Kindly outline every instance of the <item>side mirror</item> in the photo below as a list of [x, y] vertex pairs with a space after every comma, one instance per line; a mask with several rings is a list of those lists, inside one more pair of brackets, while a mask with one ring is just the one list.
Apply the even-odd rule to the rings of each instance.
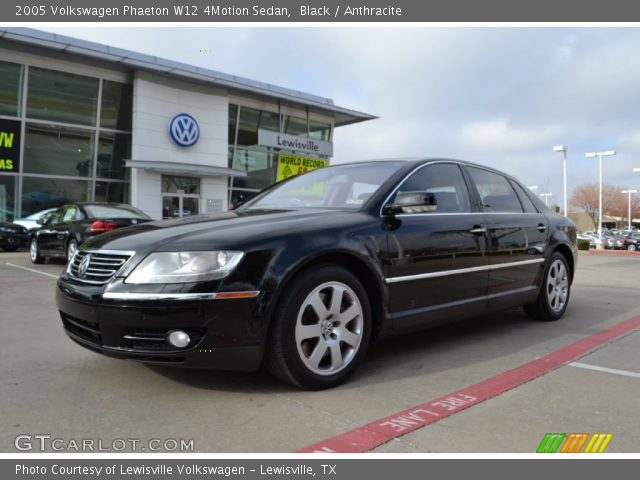
[[384, 207], [383, 212], [388, 215], [392, 215], [404, 213], [427, 213], [435, 211], [437, 208], [437, 203], [435, 195], [433, 193], [429, 193], [416, 191], [400, 192], [396, 196], [395, 202]]

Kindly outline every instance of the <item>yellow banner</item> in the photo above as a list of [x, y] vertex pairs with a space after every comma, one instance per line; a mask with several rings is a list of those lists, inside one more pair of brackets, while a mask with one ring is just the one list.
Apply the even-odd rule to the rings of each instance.
[[278, 161], [277, 176], [277, 180], [278, 182], [290, 177], [308, 172], [319, 168], [323, 168], [329, 166], [329, 160], [320, 158], [306, 157], [297, 155], [280, 153]]

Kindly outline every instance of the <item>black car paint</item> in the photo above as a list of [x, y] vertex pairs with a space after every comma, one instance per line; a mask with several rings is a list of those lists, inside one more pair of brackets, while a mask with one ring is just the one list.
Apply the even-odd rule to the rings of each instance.
[[28, 244], [29, 236], [28, 230], [20, 225], [8, 222], [0, 222], [0, 249], [11, 251], [15, 250]]
[[[130, 207], [124, 205], [112, 203], [102, 203], [79, 202], [65, 204], [49, 214], [47, 216], [44, 224], [31, 232], [32, 238], [36, 240], [41, 254], [46, 257], [66, 257], [67, 249], [70, 241], [74, 239], [78, 246], [95, 235], [90, 229], [91, 224], [98, 219], [92, 216], [86, 208], [95, 205], [121, 206]], [[81, 218], [77, 220], [55, 223], [53, 221], [56, 217], [56, 213], [64, 213], [68, 207], [75, 207], [81, 214]], [[133, 225], [131, 218], [124, 219], [112, 219], [118, 228]], [[135, 224], [151, 221], [152, 220], [141, 212], [141, 216], [135, 220]]]
[[[455, 270], [525, 259], [546, 259], [557, 249], [565, 255], [573, 273], [577, 258], [575, 226], [567, 219], [551, 212], [534, 195], [528, 195], [540, 212], [536, 214], [484, 214], [476, 194], [471, 189], [472, 213], [461, 215], [386, 215], [381, 213], [400, 180], [432, 160], [407, 162], [357, 211], [306, 209], [232, 211], [212, 216], [203, 215], [138, 225], [103, 234], [88, 241], [81, 249], [136, 251], [134, 255], [117, 274], [117, 278], [104, 286], [82, 284], [64, 272], [59, 279], [56, 296], [58, 307], [64, 317], [101, 326], [103, 345], [96, 345], [67, 329], [68, 336], [85, 347], [115, 357], [188, 366], [246, 370], [256, 369], [261, 363], [274, 311], [283, 292], [300, 271], [325, 263], [338, 264], [355, 272], [366, 289], [371, 303], [378, 337], [404, 332], [449, 319], [467, 317], [535, 300], [542, 281], [544, 262], [474, 273], [462, 285], [458, 274], [408, 282], [388, 283], [394, 277], [443, 270]], [[126, 277], [152, 251], [196, 251], [217, 249], [242, 250], [245, 258], [229, 276], [221, 280], [189, 284], [146, 285], [126, 284]], [[125, 334], [142, 329], [155, 329], [163, 331], [179, 328], [199, 331], [203, 338], [189, 350], [151, 351], [133, 347], [122, 339]], [[188, 293], [254, 291], [261, 292], [256, 298], [225, 300], [162, 300], [148, 301], [103, 299], [103, 293]], [[468, 231], [477, 227], [486, 228], [487, 233], [477, 234]], [[527, 234], [528, 231], [536, 241], [522, 242]], [[522, 217], [527, 217], [527, 224], [521, 228]]]

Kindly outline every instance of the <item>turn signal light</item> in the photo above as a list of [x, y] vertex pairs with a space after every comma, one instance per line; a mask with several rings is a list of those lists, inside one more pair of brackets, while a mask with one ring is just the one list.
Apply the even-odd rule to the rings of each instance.
[[114, 230], [118, 227], [115, 223], [106, 221], [97, 220], [92, 223], [89, 229], [90, 233], [101, 233], [110, 231]]

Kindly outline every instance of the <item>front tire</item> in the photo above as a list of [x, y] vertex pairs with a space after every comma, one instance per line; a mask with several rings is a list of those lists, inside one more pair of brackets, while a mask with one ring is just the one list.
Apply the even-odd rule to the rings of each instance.
[[629, 244], [627, 247], [627, 251], [636, 251], [637, 247], [636, 244]]
[[30, 242], [30, 246], [29, 250], [32, 263], [37, 264], [41, 264], [45, 262], [45, 257], [41, 256], [39, 246], [36, 238], [32, 238]]
[[289, 282], [276, 310], [268, 341], [265, 365], [275, 376], [286, 382], [304, 389], [320, 390], [337, 386], [353, 373], [366, 352], [371, 338], [372, 326], [371, 309], [366, 291], [358, 279], [349, 271], [333, 265], [324, 265], [304, 272]]
[[559, 319], [564, 315], [569, 301], [571, 282], [571, 275], [567, 261], [564, 255], [558, 252], [554, 252], [549, 259], [546, 266], [543, 278], [543, 282], [537, 300], [532, 304], [523, 307], [528, 316], [537, 320], [546, 321], [555, 321]]

